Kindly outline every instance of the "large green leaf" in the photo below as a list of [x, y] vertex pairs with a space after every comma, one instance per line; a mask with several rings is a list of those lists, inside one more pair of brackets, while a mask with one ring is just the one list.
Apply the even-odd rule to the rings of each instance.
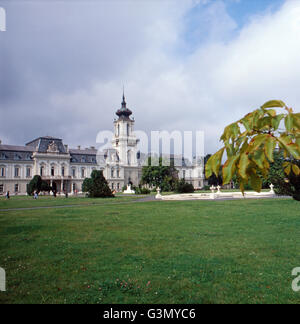
[[248, 154], [244, 153], [242, 154], [241, 154], [238, 166], [239, 172], [239, 173], [243, 179], [247, 180], [248, 178], [248, 176], [246, 172], [249, 165], [251, 161], [249, 159]]
[[271, 118], [269, 115], [268, 117], [264, 117], [259, 120], [258, 123], [258, 128], [260, 129], [264, 128], [268, 126], [270, 127], [272, 126], [271, 122]]
[[288, 114], [285, 118], [285, 126], [287, 131], [290, 132], [292, 130], [293, 126], [293, 121], [292, 114]]
[[213, 173], [218, 177], [221, 164], [223, 155], [224, 153], [225, 148], [220, 149], [217, 153], [213, 155], [212, 168]]
[[260, 147], [263, 143], [268, 138], [269, 134], [259, 134], [253, 138], [249, 144], [248, 150], [247, 151], [248, 153], [252, 152]]
[[271, 123], [271, 124], [275, 131], [276, 130], [280, 127], [279, 126], [281, 121], [284, 117], [286, 115], [282, 114], [279, 114], [281, 115], [278, 115], [272, 118]]
[[251, 160], [259, 167], [257, 168], [264, 169], [264, 165], [265, 157], [264, 151], [262, 149], [260, 150], [255, 151], [253, 155], [251, 156]]
[[300, 159], [300, 148], [298, 144], [294, 143], [293, 142], [290, 137], [285, 135], [281, 135], [278, 140], [282, 145], [283, 148], [291, 155], [296, 159]]
[[283, 101], [279, 100], [272, 100], [267, 102], [260, 108], [274, 108], [272, 107], [285, 108], [286, 106], [286, 105]]
[[239, 158], [239, 156], [237, 155], [235, 156], [229, 157], [225, 164], [224, 164], [222, 172], [223, 176], [223, 183], [224, 185], [229, 183], [231, 180], [236, 170], [236, 164]]
[[266, 138], [266, 140], [264, 148], [265, 153], [270, 162], [274, 162], [273, 155], [275, 149], [277, 144], [277, 142], [276, 138], [270, 135]]

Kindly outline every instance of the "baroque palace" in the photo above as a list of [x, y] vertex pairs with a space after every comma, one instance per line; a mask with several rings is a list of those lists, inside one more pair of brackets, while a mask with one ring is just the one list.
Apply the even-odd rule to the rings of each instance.
[[[23, 146], [5, 145], [0, 142], [0, 195], [8, 191], [12, 194], [26, 194], [27, 185], [34, 175], [39, 175], [46, 181], [59, 193], [67, 192], [71, 194], [76, 192], [80, 193], [84, 179], [90, 177], [92, 170], [103, 170], [104, 175], [108, 182], [111, 189], [117, 191], [121, 191], [123, 187], [128, 184], [138, 185], [141, 179], [142, 171], [142, 163], [146, 160], [141, 158], [142, 154], [137, 150], [138, 140], [134, 133], [134, 119], [131, 118], [132, 112], [126, 105], [124, 94], [123, 95], [122, 107], [115, 114], [119, 117], [114, 122], [114, 135], [112, 141], [112, 148], [107, 149], [100, 153], [93, 147], [82, 149], [79, 146], [75, 149], [68, 148], [61, 139], [47, 136], [38, 138], [31, 141]], [[181, 157], [183, 162], [181, 167], [177, 167], [179, 174], [179, 178], [183, 178], [197, 189], [204, 186], [203, 159], [195, 160], [191, 162]]]

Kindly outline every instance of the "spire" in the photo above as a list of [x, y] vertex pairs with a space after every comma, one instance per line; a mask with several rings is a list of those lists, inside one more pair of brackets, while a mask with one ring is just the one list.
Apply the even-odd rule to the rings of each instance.
[[120, 118], [122, 117], [129, 118], [129, 117], [132, 113], [130, 109], [127, 108], [127, 105], [125, 99], [124, 85], [123, 88], [123, 95], [122, 100], [121, 107], [116, 113], [119, 117]]
[[126, 104], [124, 90], [124, 84], [123, 86], [123, 98], [122, 105], [122, 109], [126, 109]]

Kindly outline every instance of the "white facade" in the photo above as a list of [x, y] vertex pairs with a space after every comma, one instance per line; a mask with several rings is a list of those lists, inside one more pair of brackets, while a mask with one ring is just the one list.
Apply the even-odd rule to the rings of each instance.
[[[114, 121], [114, 135], [112, 141], [112, 148], [104, 151], [100, 155], [94, 147], [83, 149], [79, 147], [76, 149], [69, 149], [68, 146], [63, 144], [62, 139], [47, 136], [38, 138], [28, 143], [24, 146], [2, 145], [0, 140], [0, 195], [10, 191], [11, 194], [26, 194], [26, 187], [34, 175], [39, 175], [53, 187], [59, 193], [67, 192], [70, 193], [80, 193], [82, 189], [82, 184], [85, 178], [90, 177], [92, 170], [103, 170], [104, 176], [107, 180], [111, 189], [116, 191], [120, 191], [129, 183], [136, 186], [139, 185], [142, 174], [142, 162], [137, 148], [138, 140], [134, 133], [134, 120], [130, 118], [132, 113], [126, 106], [125, 98], [123, 94], [122, 107], [116, 112], [118, 119]], [[204, 187], [204, 162], [203, 158], [192, 161], [188, 161], [179, 157], [172, 156], [173, 160], [179, 159], [183, 162], [181, 167], [177, 167], [179, 178], [183, 178], [197, 189]]]

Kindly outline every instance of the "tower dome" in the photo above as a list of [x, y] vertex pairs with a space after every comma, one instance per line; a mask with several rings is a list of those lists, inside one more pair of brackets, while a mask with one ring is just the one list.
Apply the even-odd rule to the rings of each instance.
[[124, 90], [123, 92], [123, 99], [121, 104], [121, 108], [117, 110], [116, 115], [120, 118], [118, 119], [122, 118], [129, 119], [129, 116], [132, 115], [132, 111], [131, 110], [127, 108], [127, 105], [125, 99]]

